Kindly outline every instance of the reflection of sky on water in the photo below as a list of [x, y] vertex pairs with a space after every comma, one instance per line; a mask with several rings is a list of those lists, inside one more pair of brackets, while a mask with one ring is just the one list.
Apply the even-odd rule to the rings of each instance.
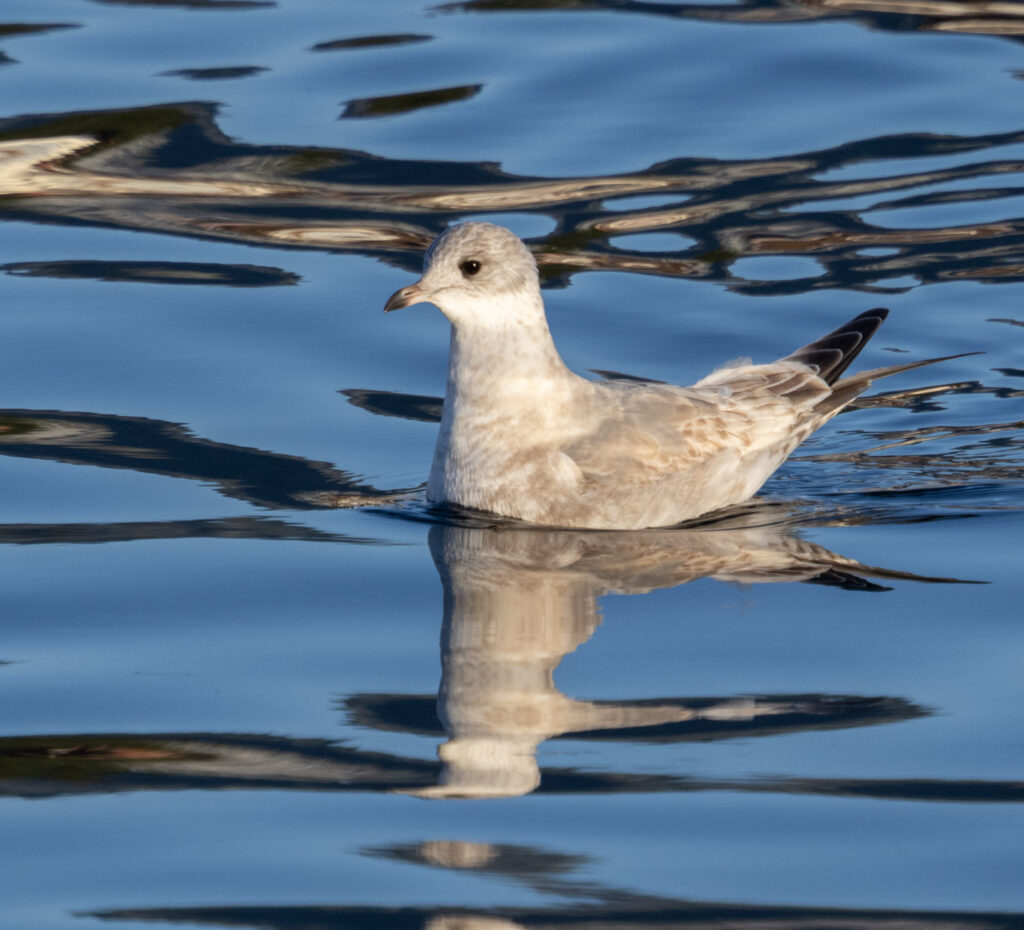
[[[343, 36], [341, 23], [301, 20], [289, 5], [187, 12], [138, 6], [134, 15], [163, 13], [160, 45], [145, 50], [147, 68], [130, 87], [104, 61], [122, 59], [130, 27], [124, 20], [126, 7], [89, 4], [75, 10], [90, 17], [89, 86], [69, 86], [54, 69], [62, 55], [83, 53], [70, 39], [34, 47], [34, 55], [20, 57], [20, 93], [34, 99], [32, 113], [90, 108], [99, 96], [131, 106], [167, 99], [165, 71], [240, 65], [271, 68], [277, 79], [309, 88], [333, 87], [332, 118], [343, 100], [379, 98], [426, 89], [487, 83], [476, 101], [430, 113], [430, 120], [348, 121], [343, 142], [316, 94], [268, 94], [260, 79], [232, 81], [227, 131], [236, 138], [267, 139], [266, 126], [280, 127], [276, 136], [326, 146], [344, 145], [389, 156], [416, 149], [426, 158], [500, 161], [515, 172], [548, 174], [629, 170], [631, 159], [623, 158], [639, 137], [656, 162], [686, 150], [726, 158], [773, 155], [802, 149], [807, 124], [786, 115], [813, 111], [819, 146], [836, 145], [851, 138], [851, 127], [871, 125], [877, 134], [949, 129], [949, 101], [974, 102], [958, 108], [955, 121], [960, 132], [976, 134], [1018, 128], [984, 95], [998, 92], [992, 76], [1001, 73], [1002, 94], [1019, 65], [1013, 40], [913, 31], [947, 21], [819, 4], [611, 5], [538, 8], [516, 14], [514, 5], [481, 14], [479, 6], [458, 7], [421, 19], [421, 3], [390, 4], [388, 29], [375, 9], [346, 10]], [[391, 43], [331, 53], [309, 51], [320, 43], [396, 34], [394, 24], [416, 24], [435, 38], [429, 42]], [[617, 114], [614, 132], [603, 131], [577, 103], [584, 93]], [[531, 45], [530, 68], [522, 68], [517, 44]], [[207, 31], [192, 26], [197, 15], [218, 28]], [[709, 57], [706, 50], [727, 45], [730, 56]], [[491, 47], [496, 29], [509, 40], [504, 47]], [[852, 28], [848, 16], [884, 31]], [[9, 40], [31, 50], [29, 37]], [[489, 116], [496, 110], [504, 116], [498, 125]], [[774, 119], [759, 119], [770, 108]]]
[[[748, 926], [999, 930], [1020, 923], [1020, 660], [1021, 363], [1020, 17], [1010, 4], [845, 0], [717, 3], [513, 2], [346, 4], [9, 0], [0, 18], [0, 78], [8, 92], [0, 118], [0, 289], [0, 537], [6, 566], [0, 670], [10, 710], [0, 737], [0, 801], [9, 848], [3, 916], [22, 927], [196, 925], [324, 927]], [[424, 246], [450, 222], [497, 220], [528, 238], [542, 265], [552, 329], [574, 368], [601, 376], [692, 380], [741, 353], [768, 360], [876, 303], [894, 309], [863, 367], [984, 350], [884, 385], [807, 444], [734, 524], [632, 538], [538, 532], [426, 509], [420, 495], [439, 416], [448, 329], [429, 307], [382, 317], [381, 301], [419, 267]], [[414, 795], [527, 795], [431, 804]]]

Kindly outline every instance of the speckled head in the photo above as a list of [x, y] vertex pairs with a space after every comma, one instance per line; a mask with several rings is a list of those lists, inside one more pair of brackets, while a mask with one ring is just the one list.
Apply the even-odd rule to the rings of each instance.
[[425, 254], [423, 277], [416, 283], [400, 289], [387, 302], [385, 312], [421, 302], [433, 303], [454, 322], [501, 313], [501, 308], [540, 305], [538, 272], [533, 256], [520, 239], [507, 229], [490, 223], [472, 222], [452, 227], [434, 241]]

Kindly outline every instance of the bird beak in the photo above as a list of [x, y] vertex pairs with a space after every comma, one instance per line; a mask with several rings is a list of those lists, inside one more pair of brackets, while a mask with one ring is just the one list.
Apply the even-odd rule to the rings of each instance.
[[384, 308], [384, 313], [404, 308], [428, 300], [428, 295], [420, 281], [400, 289], [390, 296]]

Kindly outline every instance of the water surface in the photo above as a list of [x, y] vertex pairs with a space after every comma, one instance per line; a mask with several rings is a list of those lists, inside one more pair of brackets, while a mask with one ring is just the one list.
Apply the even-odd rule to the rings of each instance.
[[[791, 3], [489, 2], [340, 5], [319, 0], [8, 0], [0, 14], [0, 333], [0, 539], [5, 565], [0, 681], [7, 687], [0, 750], [3, 925], [22, 928], [196, 926], [299, 928], [705, 927], [988, 930], [1024, 927], [1021, 567], [1024, 501], [1024, 124], [1018, 111], [1024, 20], [1018, 4], [854, 0]], [[806, 443], [747, 508], [688, 527], [633, 533], [561, 532], [430, 510], [422, 499], [444, 384], [448, 324], [429, 306], [382, 316], [386, 296], [417, 276], [424, 248], [441, 229], [468, 218], [503, 222], [528, 239], [540, 262], [552, 331], [567, 362], [578, 371], [688, 382], [737, 355], [772, 360], [873, 305], [894, 311], [858, 366], [981, 351], [886, 381]]]

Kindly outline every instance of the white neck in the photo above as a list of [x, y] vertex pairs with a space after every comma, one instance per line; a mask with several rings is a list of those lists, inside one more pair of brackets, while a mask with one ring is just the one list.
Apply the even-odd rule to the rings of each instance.
[[495, 503], [475, 485], [480, 476], [510, 475], [514, 469], [510, 462], [535, 431], [548, 429], [555, 418], [561, 431], [567, 427], [561, 420], [572, 416], [572, 399], [587, 382], [567, 369], [553, 344], [539, 295], [522, 295], [493, 297], [483, 308], [478, 302], [443, 306], [444, 313], [453, 322], [445, 402], [428, 488], [428, 500], [444, 500], [482, 509], [496, 509]]
[[445, 308], [452, 325], [446, 396], [453, 403], [446, 403], [446, 416], [456, 406], [483, 404], [499, 409], [506, 398], [520, 405], [524, 393], [542, 393], [552, 388], [575, 381], [577, 377], [565, 365], [554, 345], [545, 316], [539, 291], [535, 297], [520, 294], [492, 298], [487, 307], [473, 306], [471, 312], [459, 312], [463, 307]]

